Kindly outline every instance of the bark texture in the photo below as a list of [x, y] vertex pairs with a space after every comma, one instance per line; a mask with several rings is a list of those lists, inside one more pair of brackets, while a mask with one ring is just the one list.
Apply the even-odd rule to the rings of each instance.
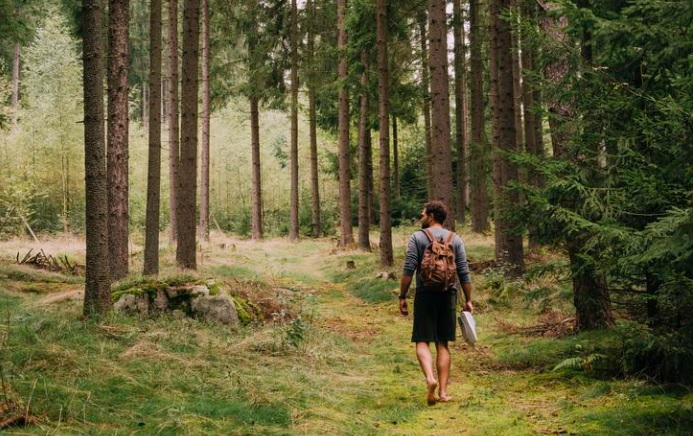
[[457, 191], [455, 208], [457, 220], [464, 225], [466, 220], [467, 198], [468, 158], [467, 111], [466, 72], [466, 51], [464, 35], [464, 25], [461, 0], [453, 0], [453, 24], [454, 46], [454, 78], [455, 100], [455, 141], [457, 153], [457, 175], [456, 179]]
[[298, 17], [297, 4], [296, 0], [291, 0], [291, 78], [291, 126], [290, 161], [290, 216], [289, 239], [293, 241], [298, 240], [299, 236], [299, 185], [298, 142], [298, 90], [299, 86], [298, 67]]
[[[309, 136], [310, 146], [310, 169], [311, 191], [311, 229], [312, 237], [316, 238], [321, 235], [320, 202], [318, 165], [317, 136], [316, 101], [315, 78], [315, 72], [311, 70], [311, 77], [308, 83]], [[315, 48], [315, 32], [313, 28], [313, 24], [315, 20], [315, 6], [314, 1], [310, 0], [308, 4], [308, 10], [311, 15], [309, 31], [307, 42], [307, 49], [308, 63], [311, 69], [314, 67], [313, 63]]]
[[482, 58], [482, 44], [484, 32], [480, 9], [479, 0], [470, 0], [470, 82], [471, 104], [470, 116], [471, 122], [470, 163], [469, 167], [470, 179], [471, 223], [472, 231], [482, 233], [488, 231], [489, 205], [487, 178], [487, 153], [488, 145], [484, 131], [484, 114], [485, 110], [483, 82], [484, 66]]
[[108, 260], [108, 216], [105, 133], [104, 129], [103, 52], [103, 9], [100, 0], [83, 0], [82, 5], [83, 28], [84, 32], [83, 43], [84, 134], [85, 144], [85, 188], [86, 250], [85, 294], [83, 312], [88, 317], [105, 314], [112, 306], [110, 289], [110, 270]]
[[[339, 173], [339, 198], [340, 220], [340, 246], [347, 247], [353, 243], [353, 233], [351, 221], [351, 189], [350, 185], [351, 177], [350, 166], [351, 162], [349, 146], [349, 96], [344, 84], [339, 88], [338, 99], [338, 151]], [[337, 0], [338, 40], [338, 50], [340, 54], [338, 69], [338, 77], [342, 85], [348, 76], [348, 58], [346, 53], [347, 45], [346, 18], [346, 0]]]
[[380, 184], [379, 188], [380, 200], [380, 264], [384, 267], [389, 267], [393, 265], [393, 255], [391, 221], [391, 192], [389, 132], [389, 73], [387, 43], [387, 0], [376, 0], [377, 12], [377, 53], [379, 77], [378, 87], [379, 91], [379, 146]]
[[176, 259], [178, 266], [184, 269], [196, 269], [196, 216], [197, 194], [198, 112], [198, 99], [199, 35], [199, 0], [184, 0], [183, 29], [183, 45], [181, 99], [181, 141], [178, 186], [177, 244]]
[[107, 163], [109, 222], [109, 263], [111, 271], [111, 279], [115, 281], [124, 278], [128, 273], [129, 208], [128, 203], [129, 192], [128, 169], [129, 156], [128, 137], [129, 126], [128, 111], [128, 79], [129, 47], [128, 42], [129, 0], [109, 0], [109, 12], [108, 39], [109, 43], [108, 64], [108, 106]]
[[[432, 117], [431, 134], [431, 146], [432, 190], [430, 199], [443, 201], [449, 208], [453, 206], [452, 172], [451, 149], [449, 89], [447, 47], [446, 0], [429, 0], [428, 4], [429, 18], [429, 63], [431, 74], [431, 113]], [[449, 214], [444, 226], [453, 231], [455, 227], [454, 215]]]
[[368, 59], [368, 53], [364, 51], [361, 57], [363, 70], [360, 81], [362, 92], [360, 99], [358, 130], [358, 155], [359, 171], [358, 175], [359, 185], [358, 214], [358, 245], [360, 250], [367, 251], [371, 251], [369, 233], [371, 222], [370, 191], [369, 178], [372, 173], [372, 169], [369, 164], [372, 161], [369, 158], [372, 152], [367, 136], [369, 131], [368, 120], [369, 108], [370, 104], [367, 86], [369, 80], [368, 75], [369, 64]]
[[198, 233], [200, 238], [209, 242], [210, 196], [210, 112], [210, 40], [209, 17], [209, 0], [200, 0], [202, 45], [202, 71], [201, 73], [202, 91], [201, 137], [200, 168], [200, 209]]
[[422, 109], [424, 120], [425, 167], [426, 175], [426, 186], [427, 198], [431, 198], [432, 192], [432, 181], [433, 177], [432, 166], [431, 135], [431, 107], [429, 58], [428, 49], [427, 16], [426, 12], [422, 12], [419, 17], [419, 29], [421, 60], [421, 81], [422, 103]]
[[251, 163], [252, 167], [251, 182], [252, 187], [251, 190], [252, 215], [251, 220], [251, 237], [255, 240], [259, 240], [263, 238], [263, 229], [262, 184], [261, 169], [260, 146], [259, 115], [259, 101], [254, 95], [249, 98], [250, 107], [251, 129]]
[[492, 62], [492, 78], [496, 84], [492, 91], [495, 95], [493, 108], [494, 136], [495, 146], [493, 163], [494, 185], [495, 195], [494, 199], [495, 255], [497, 260], [507, 265], [508, 274], [519, 275], [524, 268], [522, 235], [515, 231], [509, 217], [510, 209], [519, 204], [519, 194], [508, 188], [508, 184], [518, 180], [517, 166], [510, 162], [505, 153], [517, 150], [517, 138], [515, 112], [515, 91], [514, 84], [511, 28], [510, 24], [504, 17], [511, 5], [511, 0], [492, 0], [490, 12], [490, 33], [491, 49], [495, 62]]
[[167, 0], [168, 23], [167, 30], [167, 54], [168, 76], [169, 85], [167, 99], [167, 104], [169, 111], [168, 119], [169, 167], [169, 214], [170, 224], [169, 243], [174, 244], [177, 239], [177, 214], [178, 204], [177, 197], [180, 151], [180, 126], [179, 92], [178, 27], [178, 0]]
[[159, 229], [160, 207], [161, 159], [161, 103], [162, 49], [161, 45], [162, 23], [162, 7], [161, 0], [150, 0], [150, 59], [149, 86], [152, 91], [150, 102], [150, 107], [148, 159], [147, 198], [145, 232], [144, 275], [157, 275], [159, 268]]

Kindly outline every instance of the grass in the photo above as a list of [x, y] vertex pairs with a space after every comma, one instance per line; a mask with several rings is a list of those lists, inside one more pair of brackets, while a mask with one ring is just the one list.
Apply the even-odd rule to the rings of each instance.
[[[33, 425], [8, 431], [17, 434], [347, 434], [352, 435], [469, 434], [478, 435], [593, 434], [693, 434], [693, 395], [688, 388], [657, 385], [640, 380], [612, 378], [573, 369], [552, 371], [560, 361], [593, 353], [593, 344], [613, 340], [608, 334], [569, 335], [564, 338], [525, 336], [509, 328], [534, 324], [539, 318], [542, 307], [514, 288], [505, 302], [493, 302], [498, 279], [475, 275], [479, 345], [475, 350], [460, 342], [453, 346], [453, 369], [450, 390], [455, 402], [427, 407], [424, 396], [424, 383], [409, 340], [412, 319], [400, 316], [396, 308], [397, 281], [377, 277], [380, 273], [394, 272], [397, 279], [409, 228], [395, 233], [395, 267], [382, 269], [377, 254], [335, 250], [331, 240], [295, 242], [279, 239], [256, 243], [219, 236], [201, 251], [208, 256], [195, 277], [230, 283], [250, 298], [291, 298], [295, 311], [286, 320], [251, 324], [233, 329], [170, 316], [149, 319], [113, 314], [98, 323], [81, 320], [81, 300], [62, 300], [43, 304], [43, 296], [77, 285], [72, 277], [18, 269], [8, 261], [0, 262], [0, 366], [7, 388], [0, 400], [16, 399], [38, 419]], [[464, 236], [470, 253], [489, 253], [491, 238]], [[176, 279], [175, 267], [164, 265], [163, 281]], [[145, 279], [134, 276], [120, 285], [143, 284]], [[22, 290], [30, 283], [38, 292]], [[346, 268], [347, 261], [354, 261], [355, 269]]]

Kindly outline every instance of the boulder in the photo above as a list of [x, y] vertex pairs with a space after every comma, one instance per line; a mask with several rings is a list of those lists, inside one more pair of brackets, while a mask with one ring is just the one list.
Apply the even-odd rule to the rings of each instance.
[[148, 296], [145, 292], [141, 294], [124, 294], [118, 301], [114, 303], [114, 310], [121, 311], [140, 314], [145, 316], [149, 314], [149, 301]]
[[193, 315], [205, 321], [212, 322], [216, 322], [228, 325], [239, 325], [239, 317], [232, 299], [226, 295], [217, 295], [215, 296], [204, 296], [196, 297], [191, 300], [191, 307]]

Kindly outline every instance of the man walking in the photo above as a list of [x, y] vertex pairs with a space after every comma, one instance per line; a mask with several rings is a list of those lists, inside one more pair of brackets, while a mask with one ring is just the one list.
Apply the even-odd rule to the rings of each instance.
[[[447, 402], [452, 399], [447, 392], [451, 363], [451, 359], [448, 342], [455, 340], [457, 290], [453, 279], [451, 285], [427, 285], [422, 277], [422, 262], [427, 248], [431, 242], [429, 235], [436, 239], [451, 244], [454, 254], [455, 269], [462, 288], [465, 300], [464, 311], [473, 311], [472, 296], [473, 289], [463, 242], [459, 236], [442, 227], [448, 213], [445, 204], [439, 201], [432, 201], [425, 204], [421, 216], [422, 231], [414, 232], [409, 241], [400, 285], [399, 306], [400, 311], [404, 316], [408, 315], [407, 294], [412, 281], [412, 277], [416, 270], [416, 290], [414, 300], [414, 315], [412, 340], [416, 345], [416, 355], [427, 382], [427, 403], [432, 406], [436, 401]], [[432, 353], [429, 344], [435, 342], [436, 350], [436, 365], [438, 380], [434, 374]], [[435, 397], [438, 388], [438, 398]]]

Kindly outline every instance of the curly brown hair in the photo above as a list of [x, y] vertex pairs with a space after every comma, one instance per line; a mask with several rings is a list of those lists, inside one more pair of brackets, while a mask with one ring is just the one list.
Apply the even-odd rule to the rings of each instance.
[[436, 200], [427, 202], [424, 206], [424, 209], [427, 214], [433, 214], [435, 221], [440, 224], [444, 223], [448, 215], [448, 209], [446, 205], [441, 201]]

